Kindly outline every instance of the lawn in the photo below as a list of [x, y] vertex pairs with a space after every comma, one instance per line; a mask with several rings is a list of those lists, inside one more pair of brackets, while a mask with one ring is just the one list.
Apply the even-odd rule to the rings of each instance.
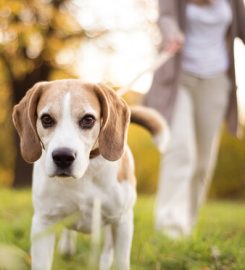
[[[225, 202], [208, 202], [201, 211], [200, 219], [195, 230], [190, 238], [177, 241], [173, 241], [154, 231], [152, 215], [154, 204], [154, 196], [139, 196], [135, 211], [135, 231], [132, 252], [132, 270], [232, 270], [245, 270], [245, 203]], [[17, 191], [7, 190], [0, 190], [0, 270], [1, 268], [1, 258], [6, 260], [7, 254], [16, 253], [15, 249], [6, 248], [3, 244], [13, 245], [21, 249], [18, 255], [24, 258], [27, 263], [31, 260], [27, 255], [30, 247], [29, 236], [30, 226], [32, 211], [30, 190]], [[90, 240], [89, 236], [80, 234], [77, 249], [77, 254], [71, 258], [63, 258], [56, 252], [53, 270], [66, 270], [87, 269], [87, 264], [90, 253]], [[20, 261], [16, 270], [30, 269], [30, 267], [21, 266]], [[10, 259], [10, 264], [14, 261]], [[13, 267], [8, 270], [14, 270]]]

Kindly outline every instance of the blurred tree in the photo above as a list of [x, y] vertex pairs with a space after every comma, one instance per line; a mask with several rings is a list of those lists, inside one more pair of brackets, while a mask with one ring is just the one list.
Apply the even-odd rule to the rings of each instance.
[[[102, 33], [91, 33], [83, 29], [74, 16], [70, 0], [1, 0], [0, 5], [0, 69], [2, 74], [1, 78], [3, 81], [4, 89], [9, 92], [13, 103], [18, 103], [28, 89], [36, 82], [53, 78], [75, 77], [74, 72], [72, 69], [72, 65], [75, 60], [75, 53], [79, 46], [81, 41], [92, 36], [100, 35]], [[15, 134], [15, 147], [12, 149], [17, 149], [16, 158], [14, 164], [14, 186], [24, 186], [31, 184], [31, 166], [26, 164], [22, 159], [20, 155], [18, 138]]]

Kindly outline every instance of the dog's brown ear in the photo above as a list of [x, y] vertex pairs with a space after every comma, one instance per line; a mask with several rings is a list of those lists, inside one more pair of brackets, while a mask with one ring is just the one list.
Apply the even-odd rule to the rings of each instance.
[[129, 108], [125, 101], [119, 97], [117, 95], [114, 91], [107, 86], [102, 84], [97, 84], [94, 88], [98, 98], [101, 105], [102, 112], [102, 124], [100, 133], [99, 138], [99, 150], [102, 156], [106, 159], [112, 161], [118, 160], [123, 153], [127, 135], [127, 131], [130, 117], [130, 113]]
[[42, 153], [42, 149], [36, 128], [37, 112], [36, 114], [37, 105], [41, 95], [42, 90], [41, 83], [36, 83], [32, 88], [28, 90], [26, 94], [18, 104], [14, 106], [13, 112], [12, 116], [14, 125], [20, 137], [20, 147], [22, 156], [25, 161], [29, 163], [32, 163], [38, 159], [39, 159]]

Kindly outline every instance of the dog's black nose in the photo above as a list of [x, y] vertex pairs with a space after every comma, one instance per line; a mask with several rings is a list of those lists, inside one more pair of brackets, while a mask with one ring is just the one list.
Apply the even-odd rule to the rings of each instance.
[[72, 150], [68, 148], [60, 148], [54, 151], [53, 150], [52, 157], [54, 162], [59, 168], [64, 169], [68, 168], [72, 164], [76, 157], [76, 153]]

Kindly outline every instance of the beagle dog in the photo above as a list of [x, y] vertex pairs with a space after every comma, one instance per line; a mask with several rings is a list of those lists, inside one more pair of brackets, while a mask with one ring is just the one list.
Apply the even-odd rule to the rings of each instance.
[[[161, 150], [165, 144], [167, 136], [167, 128], [164, 120], [156, 111], [139, 106], [130, 108], [113, 90], [102, 84], [89, 84], [77, 79], [70, 79], [47, 82], [41, 82], [34, 85], [14, 108], [13, 113], [13, 121], [19, 135], [21, 152], [25, 162], [34, 163], [33, 178], [33, 198], [34, 212], [31, 233], [32, 243], [31, 248], [32, 270], [51, 270], [55, 239], [54, 233], [46, 230], [49, 226], [58, 222], [68, 216], [78, 212], [78, 216], [71, 229], [86, 233], [91, 233], [92, 215], [95, 198], [100, 201], [100, 211], [101, 225], [105, 227], [105, 238], [103, 250], [100, 259], [100, 270], [109, 269], [114, 261], [116, 269], [123, 270], [130, 270], [130, 253], [133, 230], [133, 208], [136, 198], [136, 181], [134, 173], [134, 161], [129, 148], [126, 143], [127, 131], [130, 120], [143, 126], [151, 132]], [[65, 230], [60, 240], [60, 249], [62, 253], [73, 253], [72, 231]], [[34, 238], [41, 233], [42, 237]]]

